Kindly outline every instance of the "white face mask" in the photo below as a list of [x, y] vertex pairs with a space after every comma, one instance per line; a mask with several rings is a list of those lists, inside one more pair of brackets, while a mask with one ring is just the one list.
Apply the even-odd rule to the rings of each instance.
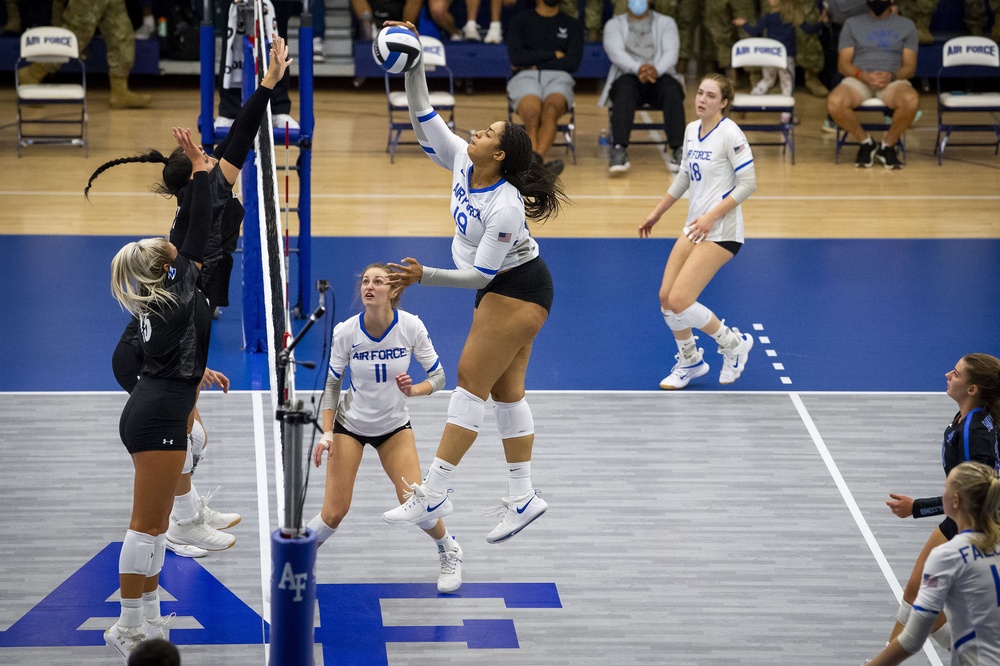
[[628, 0], [628, 9], [633, 15], [638, 16], [645, 14], [648, 9], [648, 0]]

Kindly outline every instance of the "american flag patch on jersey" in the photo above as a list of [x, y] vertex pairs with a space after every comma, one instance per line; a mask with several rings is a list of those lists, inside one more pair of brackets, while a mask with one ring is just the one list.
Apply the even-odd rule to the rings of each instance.
[[923, 586], [930, 588], [936, 588], [938, 584], [938, 577], [934, 575], [928, 574], [923, 574]]
[[734, 154], [738, 154], [745, 148], [747, 144], [744, 142], [745, 143], [741, 143], [734, 148]]
[[507, 243], [511, 242], [512, 238], [512, 233], [502, 232], [498, 234], [498, 241], [501, 242]]

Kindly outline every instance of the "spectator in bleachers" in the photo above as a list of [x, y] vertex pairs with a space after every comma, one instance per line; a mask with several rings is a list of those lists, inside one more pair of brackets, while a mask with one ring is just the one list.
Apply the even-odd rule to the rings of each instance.
[[819, 28], [814, 32], [807, 32], [797, 25], [795, 32], [797, 57], [795, 62], [804, 71], [804, 86], [813, 96], [825, 98], [829, 93], [829, 89], [820, 78], [825, 66], [824, 50], [820, 37], [820, 33], [828, 15], [824, 0], [796, 0], [802, 9], [804, 19], [807, 24], [819, 24]]
[[556, 138], [558, 119], [573, 107], [574, 74], [582, 60], [584, 36], [581, 22], [560, 11], [560, 0], [536, 0], [535, 9], [518, 11], [512, 18], [508, 27], [507, 46], [513, 74], [507, 85], [507, 93], [512, 107], [523, 122], [537, 160], [542, 162], [558, 176], [565, 166], [561, 160], [546, 161], [546, 154]]
[[[428, 10], [434, 23], [443, 31], [443, 35], [455, 41], [464, 39], [470, 41], [481, 41], [480, 28], [476, 20], [481, 0], [465, 0], [467, 20], [461, 31], [457, 26], [449, 8], [451, 0], [428, 0]], [[485, 39], [486, 43], [497, 44], [502, 43], [502, 29], [500, 20], [503, 4], [512, 4], [513, 0], [490, 0], [491, 22]]]
[[[891, 0], [867, 0], [869, 14], [850, 17], [844, 24], [839, 41], [838, 69], [845, 79], [830, 93], [827, 102], [827, 110], [837, 125], [861, 143], [854, 166], [868, 168], [872, 166], [876, 157], [890, 170], [901, 169], [896, 142], [913, 122], [917, 113], [919, 97], [909, 81], [916, 71], [918, 41], [916, 28], [913, 21], [894, 13]], [[893, 110], [892, 123], [879, 146], [864, 129], [854, 109], [873, 96]]]
[[609, 172], [613, 174], [624, 173], [630, 168], [627, 152], [635, 112], [640, 105], [649, 103], [653, 108], [662, 110], [665, 130], [669, 147], [669, 169], [675, 173], [679, 167], [685, 127], [683, 78], [675, 71], [679, 50], [679, 33], [674, 19], [649, 9], [648, 0], [628, 0], [628, 11], [609, 20], [604, 29], [604, 49], [612, 63], [599, 103], [602, 107], [611, 105], [611, 136], [613, 144], [609, 157]]
[[[939, 4], [939, 0], [900, 0], [900, 13], [914, 21], [916, 25], [920, 44], [926, 45], [933, 44], [934, 38], [930, 31], [931, 20]], [[988, 27], [985, 6], [985, 0], [964, 0], [963, 5], [965, 22], [968, 34], [978, 36], [986, 36]], [[1000, 21], [994, 19], [993, 34], [993, 40], [1000, 39]], [[1000, 0], [989, 0], [995, 17], [1000, 11]]]
[[[99, 27], [107, 45], [107, 56], [110, 84], [109, 106], [114, 109], [143, 108], [150, 104], [150, 96], [133, 92], [128, 86], [128, 77], [135, 59], [135, 34], [123, 0], [69, 0], [59, 23], [76, 35], [80, 52], [83, 53]], [[61, 63], [36, 62], [18, 71], [20, 85], [39, 83], [50, 74], [59, 69]]]
[[703, 27], [710, 36], [715, 48], [715, 59], [717, 68], [725, 73], [728, 78], [735, 83], [735, 73], [731, 66], [731, 56], [732, 46], [739, 37], [737, 30], [732, 24], [732, 20], [738, 17], [743, 17], [749, 21], [756, 20], [756, 11], [752, 0], [705, 0]]
[[[584, 18], [585, 36], [587, 41], [600, 41], [604, 19], [605, 0], [584, 0]], [[579, 2], [575, 0], [563, 0], [560, 6], [560, 10], [572, 18], [576, 19], [580, 18]], [[505, 4], [514, 4], [517, 0], [504, 0]]]
[[358, 23], [358, 39], [368, 41], [382, 28], [385, 21], [406, 21], [417, 25], [423, 0], [351, 0], [351, 6]]
[[[683, 76], [687, 68], [687, 63], [690, 53], [693, 31], [697, 24], [698, 10], [698, 0], [652, 0], [649, 5], [654, 12], [673, 18], [677, 25], [679, 36], [679, 50], [676, 71]], [[628, 0], [613, 0], [613, 15], [617, 16], [626, 13], [628, 6]]]

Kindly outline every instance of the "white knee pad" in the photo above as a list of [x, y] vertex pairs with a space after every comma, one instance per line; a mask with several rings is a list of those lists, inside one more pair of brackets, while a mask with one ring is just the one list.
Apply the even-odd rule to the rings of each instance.
[[683, 328], [696, 328], [701, 329], [711, 321], [712, 313], [706, 306], [696, 302], [684, 310], [675, 314], [675, 316], [682, 325], [683, 323]]
[[683, 330], [687, 328], [674, 312], [670, 310], [661, 308], [661, 312], [667, 325], [670, 330], [675, 331]]
[[193, 459], [192, 468], [192, 472], [196, 469], [200, 461], [203, 457], [205, 453], [207, 441], [207, 433], [199, 420], [195, 419], [193, 423], [192, 430], [190, 437], [190, 451]]
[[188, 434], [185, 460], [180, 474], [189, 474], [193, 472], [194, 467], [191, 438]]
[[159, 574], [162, 569], [165, 557], [166, 545], [166, 534], [159, 534], [154, 541], [154, 550], [149, 571], [146, 577], [151, 577]]
[[896, 616], [897, 622], [903, 625], [906, 624], [912, 610], [912, 605], [904, 600], [900, 602], [900, 606]]
[[156, 537], [132, 530], [128, 530], [121, 549], [119, 561], [119, 574], [134, 574], [148, 577], [154, 556]]
[[501, 438], [505, 439], [529, 435], [534, 433], [534, 425], [531, 411], [525, 399], [512, 403], [496, 402], [494, 407], [498, 430]]
[[471, 431], [478, 433], [485, 416], [485, 401], [472, 394], [460, 387], [456, 387], [451, 396], [447, 413], [447, 422]]

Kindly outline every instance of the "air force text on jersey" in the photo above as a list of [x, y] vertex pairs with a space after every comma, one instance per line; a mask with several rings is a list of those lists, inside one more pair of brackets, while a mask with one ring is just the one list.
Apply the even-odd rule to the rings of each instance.
[[355, 352], [352, 356], [353, 360], [364, 361], [390, 360], [395, 359], [406, 358], [408, 354], [408, 349], [400, 347], [394, 347], [396, 348], [368, 350]]

